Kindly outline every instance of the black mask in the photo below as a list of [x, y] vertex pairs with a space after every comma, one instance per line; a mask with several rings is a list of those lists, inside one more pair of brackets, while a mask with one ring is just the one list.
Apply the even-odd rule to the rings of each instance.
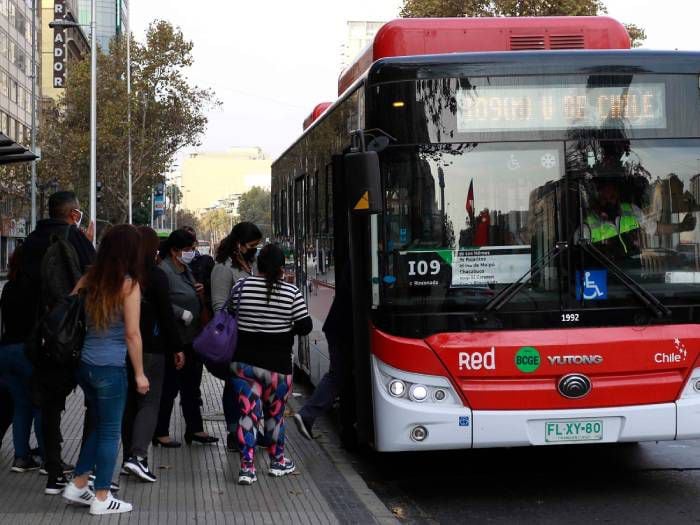
[[251, 263], [255, 260], [256, 254], [256, 250], [249, 250], [242, 254], [243, 259], [247, 262]]

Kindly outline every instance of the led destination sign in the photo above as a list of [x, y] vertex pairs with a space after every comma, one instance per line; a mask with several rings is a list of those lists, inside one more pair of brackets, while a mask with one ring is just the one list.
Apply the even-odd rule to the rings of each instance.
[[621, 120], [626, 127], [636, 129], [666, 128], [665, 87], [664, 83], [638, 83], [625, 87], [588, 87], [584, 84], [562, 87], [545, 86], [509, 87], [479, 87], [475, 89], [462, 89], [457, 91], [457, 126], [459, 132], [560, 129], [581, 128], [618, 128]]

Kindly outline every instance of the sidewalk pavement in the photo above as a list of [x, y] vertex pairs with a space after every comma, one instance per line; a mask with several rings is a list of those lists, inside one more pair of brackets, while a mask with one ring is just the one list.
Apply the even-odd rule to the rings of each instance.
[[[46, 478], [35, 472], [20, 474], [10, 472], [12, 457], [11, 430], [7, 433], [0, 449], [0, 524], [19, 524], [100, 523], [168, 524], [204, 523], [208, 525], [236, 523], [255, 524], [346, 524], [397, 523], [393, 516], [353, 469], [349, 458], [337, 444], [337, 436], [331, 432], [324, 432], [321, 442], [307, 440], [299, 435], [290, 417], [287, 421], [286, 453], [297, 463], [297, 473], [281, 478], [267, 476], [268, 459], [265, 454], [257, 453], [258, 482], [250, 487], [236, 485], [239, 463], [238, 453], [227, 452], [225, 445], [226, 431], [221, 408], [221, 382], [205, 374], [202, 387], [206, 430], [221, 439], [217, 446], [185, 445], [179, 449], [164, 449], [159, 447], [152, 451], [148, 461], [159, 480], [155, 484], [143, 483], [133, 477], [121, 476], [119, 497], [135, 505], [132, 513], [113, 516], [91, 517], [86, 509], [67, 505], [60, 496], [45, 496], [43, 490]], [[82, 396], [79, 391], [70, 397], [63, 420], [64, 460], [74, 464], [77, 460], [82, 429], [83, 407]], [[176, 402], [170, 434], [180, 440], [184, 432], [179, 402]], [[300, 399], [291, 399], [289, 410], [293, 410]]]

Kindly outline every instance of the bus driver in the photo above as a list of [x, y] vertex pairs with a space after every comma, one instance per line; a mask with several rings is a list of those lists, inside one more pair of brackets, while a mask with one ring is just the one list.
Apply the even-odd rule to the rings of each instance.
[[583, 238], [588, 240], [599, 248], [604, 247], [606, 254], [614, 260], [624, 259], [640, 253], [641, 247], [640, 232], [649, 235], [668, 235], [693, 230], [697, 222], [692, 214], [686, 214], [681, 223], [665, 224], [658, 221], [657, 213], [645, 214], [636, 204], [620, 198], [620, 190], [619, 185], [629, 178], [623, 177], [612, 178], [606, 177], [594, 179], [598, 197], [593, 200], [588, 211], [584, 216]]

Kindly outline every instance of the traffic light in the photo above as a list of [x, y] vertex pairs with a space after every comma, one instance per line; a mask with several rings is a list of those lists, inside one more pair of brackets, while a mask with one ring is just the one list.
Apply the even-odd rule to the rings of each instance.
[[102, 190], [103, 186], [102, 182], [98, 181], [96, 181], [96, 201], [99, 203], [101, 201], [102, 195]]

